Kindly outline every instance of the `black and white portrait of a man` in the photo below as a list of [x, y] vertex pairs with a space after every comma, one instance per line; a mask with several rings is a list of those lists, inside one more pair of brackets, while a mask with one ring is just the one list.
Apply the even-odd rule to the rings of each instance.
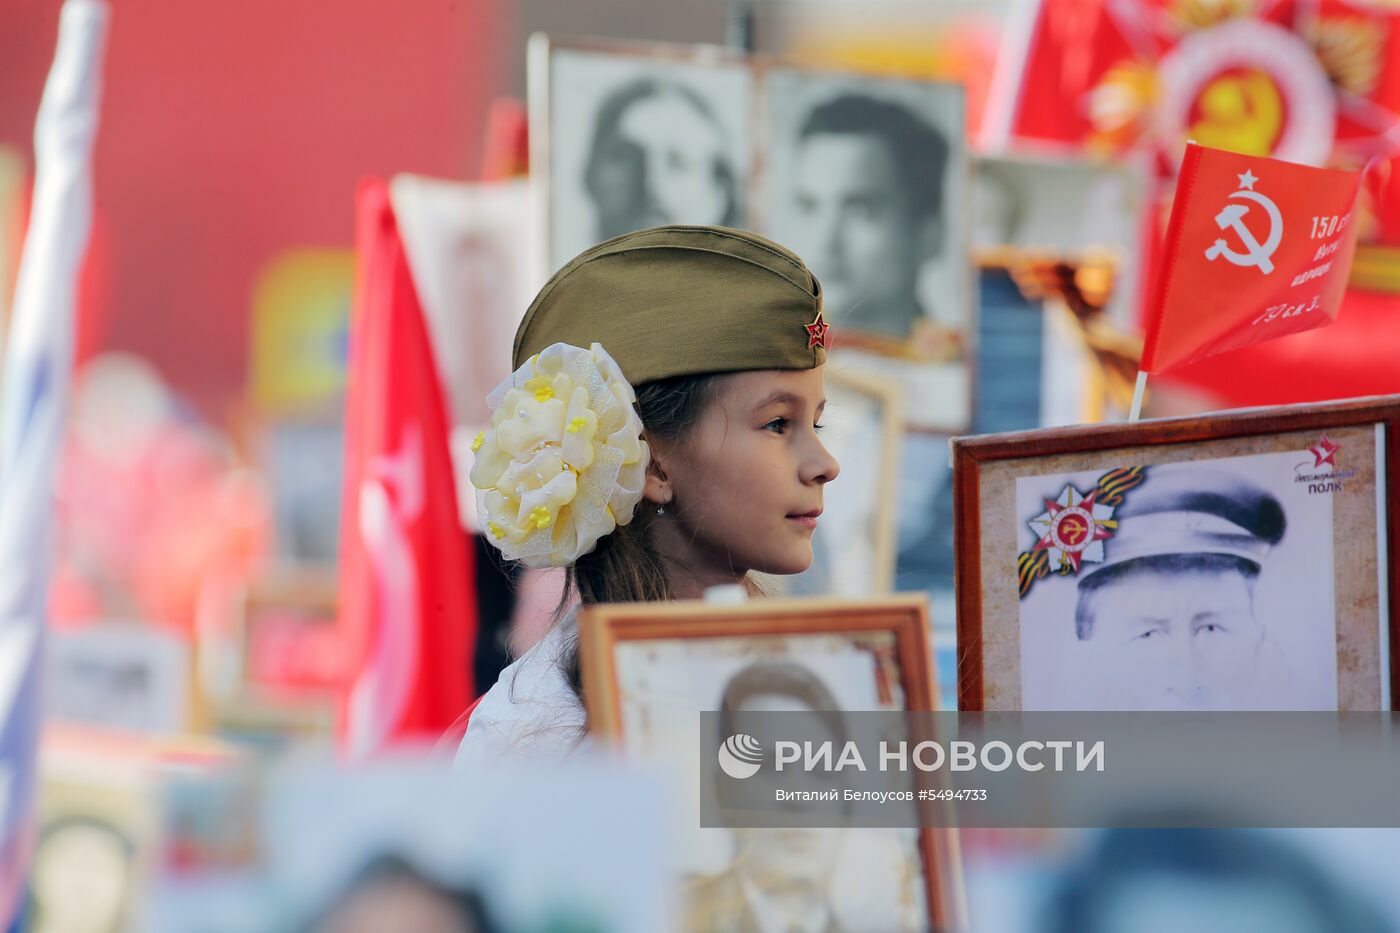
[[[783, 713], [802, 736], [843, 746], [851, 734], [846, 710], [901, 709], [905, 697], [880, 686], [899, 682], [899, 674], [879, 660], [881, 638], [798, 634], [778, 637], [705, 637], [623, 641], [616, 651], [621, 713], [631, 754], [678, 767], [676, 781], [686, 799], [698, 808], [702, 792], [698, 710], [716, 710], [721, 733], [745, 728], [755, 714]], [[917, 833], [906, 829], [850, 830], [838, 822], [776, 828], [701, 828], [699, 809], [683, 814], [684, 930], [758, 931], [801, 929], [818, 933], [870, 929], [897, 931], [926, 929], [928, 918]], [[735, 781], [721, 775], [718, 804], [730, 810], [773, 806], [771, 786], [763, 781]], [[818, 790], [832, 787], [830, 773], [783, 774], [784, 787]], [[792, 801], [781, 806], [795, 814], [815, 804]]]
[[1280, 453], [1146, 467], [1143, 481], [1114, 498], [1110, 484], [1098, 486], [1104, 471], [1018, 479], [1017, 501], [1022, 553], [1046, 552], [1049, 572], [1020, 601], [1023, 702], [1026, 709], [1228, 710], [1233, 709], [1335, 709], [1337, 702], [1336, 621], [1334, 594], [1332, 501], [1295, 481], [1299, 454]]
[[922, 323], [956, 327], [963, 322], [966, 288], [960, 271], [967, 257], [959, 201], [965, 169], [962, 96], [958, 89], [943, 85], [842, 76], [837, 77], [778, 70], [764, 81], [769, 124], [765, 154], [770, 168], [764, 199], [772, 234], [804, 257], [823, 284], [826, 308], [834, 326], [905, 339]]

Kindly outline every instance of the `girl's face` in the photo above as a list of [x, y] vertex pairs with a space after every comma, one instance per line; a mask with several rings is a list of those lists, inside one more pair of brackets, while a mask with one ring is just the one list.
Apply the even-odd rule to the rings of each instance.
[[800, 371], [752, 371], [726, 375], [719, 380], [694, 429], [682, 442], [654, 450], [663, 480], [648, 480], [648, 499], [666, 504], [666, 515], [657, 520], [660, 547], [682, 575], [691, 576], [702, 586], [733, 579], [750, 570], [775, 574], [795, 574], [807, 569], [813, 560], [812, 537], [822, 508], [824, 485], [836, 477], [840, 467], [817, 437], [825, 401], [823, 367]]

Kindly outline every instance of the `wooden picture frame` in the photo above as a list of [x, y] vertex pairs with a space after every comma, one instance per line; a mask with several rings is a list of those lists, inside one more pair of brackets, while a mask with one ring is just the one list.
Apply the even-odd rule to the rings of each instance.
[[[619, 655], [652, 649], [682, 654], [692, 682], [722, 670], [715, 664], [704, 675], [695, 675], [696, 667], [714, 661], [694, 649], [708, 641], [711, 652], [724, 653], [720, 660], [737, 670], [755, 658], [797, 657], [796, 649], [784, 639], [837, 637], [853, 639], [851, 646], [865, 645], [861, 640], [877, 636], [894, 649], [882, 655], [899, 674], [895, 708], [926, 711], [937, 708], [926, 596], [909, 594], [864, 601], [812, 600], [764, 600], [735, 604], [697, 602], [593, 605], [581, 610], [579, 645], [584, 700], [588, 711], [590, 732], [600, 740], [623, 747], [630, 754], [646, 757], [648, 751], [627, 724], [631, 716], [626, 683], [643, 667], [659, 670], [659, 665], [638, 665]], [[963, 909], [955, 830], [919, 829], [917, 845], [930, 930], [960, 929]], [[689, 703], [694, 694], [674, 700], [683, 686], [668, 680], [666, 691], [673, 702]], [[714, 705], [695, 700], [694, 713]], [[721, 683], [711, 676], [708, 688]]]
[[[964, 219], [970, 216], [971, 160], [963, 138], [965, 93], [956, 83], [865, 74], [798, 64], [768, 55], [746, 55], [717, 46], [555, 38], [538, 33], [530, 38], [527, 64], [532, 177], [539, 194], [539, 220], [551, 272], [595, 242], [624, 231], [667, 222], [718, 223], [755, 229], [803, 252], [788, 234], [811, 226], [787, 217], [789, 198], [781, 196], [777, 181], [788, 182], [790, 160], [773, 156], [796, 145], [792, 138], [805, 116], [825, 102], [855, 94], [903, 115], [900, 128], [912, 121], [926, 132], [889, 130], [885, 111], [857, 129], [848, 129], [849, 112], [840, 116], [841, 133], [879, 137], [883, 129], [902, 140], [936, 136], [925, 148], [943, 155], [946, 170], [926, 216], [910, 216], [905, 237], [894, 236], [882, 255], [909, 252], [909, 263], [879, 281], [907, 281], [906, 273], [917, 273], [917, 289], [908, 295], [844, 309], [866, 315], [870, 307], [916, 311], [900, 328], [878, 319], [864, 330], [844, 322], [831, 297], [839, 290], [837, 279], [827, 276], [828, 313], [836, 334], [832, 360], [844, 357], [848, 367], [899, 380], [904, 387], [906, 420], [910, 430], [945, 434], [966, 429], [971, 419], [977, 324], [970, 235]], [[669, 205], [666, 218], [640, 214], [629, 224], [606, 221], [595, 203], [595, 228], [586, 234], [577, 219], [580, 181], [591, 161], [587, 151], [600, 136], [599, 122], [582, 130], [575, 124], [602, 114], [621, 125], [612, 102], [647, 78], [683, 87], [667, 99], [689, 99], [713, 138], [707, 143], [722, 163], [712, 174], [730, 180], [731, 211], [720, 220], [717, 211]], [[606, 69], [614, 71], [613, 84], [592, 101], [582, 88], [599, 83]], [[727, 71], [734, 88], [700, 87]], [[819, 280], [825, 274], [818, 259], [808, 257]], [[851, 283], [852, 292], [868, 293], [868, 283]], [[926, 164], [922, 150], [905, 161]], [[863, 268], [871, 263], [855, 262], [838, 268]], [[574, 67], [572, 79], [559, 73]]]
[[[1232, 672], [1230, 689], [1214, 695], [1204, 682], [1187, 708], [1293, 708], [1359, 710], [1396, 707], [1400, 700], [1395, 684], [1397, 580], [1390, 566], [1393, 536], [1400, 525], [1400, 501], [1391, 494], [1400, 460], [1400, 396], [1322, 404], [1250, 409], [1184, 418], [953, 439], [957, 553], [959, 709], [1098, 708], [1047, 705], [1022, 698], [1026, 689], [1043, 698], [1060, 696], [1035, 679], [1052, 666], [1069, 670], [1073, 633], [1082, 642], [1094, 624], [1079, 587], [1092, 556], [1084, 550], [1076, 570], [1068, 551], [1034, 540], [1041, 529], [1030, 496], [1052, 497], [1061, 478], [1074, 474], [1089, 477], [1078, 490], [1114, 474], [1145, 467], [1142, 498], [1129, 510], [1136, 488], [1121, 489], [1122, 476], [1092, 488], [1123, 492], [1116, 514], [1095, 517], [1096, 535], [1108, 530], [1099, 566], [1127, 563], [1138, 552], [1158, 557], [1199, 550], [1197, 544], [1168, 544], [1140, 534], [1148, 525], [1138, 520], [1132, 546], [1122, 540], [1132, 516], [1153, 509], [1153, 522], [1188, 515], [1196, 522], [1217, 520], [1210, 505], [1175, 506], [1170, 484], [1197, 482], [1218, 501], [1269, 505], [1284, 517], [1273, 537], [1236, 536], [1230, 548], [1212, 545], [1215, 554], [1249, 547], [1245, 569], [1253, 568], [1245, 604], [1252, 620], [1256, 601], [1286, 608], [1276, 630], [1261, 630], [1254, 645], [1273, 644], [1270, 664], [1287, 670], [1289, 655], [1284, 638], [1301, 645], [1302, 639], [1331, 638], [1335, 663], [1299, 667], [1297, 685], [1279, 679], [1273, 697], [1263, 686], [1249, 694], [1248, 682], [1268, 680], [1256, 667]], [[1046, 579], [1063, 591], [1071, 579], [1077, 591], [1073, 613], [1028, 614], [1025, 601]], [[1041, 651], [1050, 636], [1027, 627], [1043, 618], [1059, 628], [1061, 649]], [[1227, 472], [1236, 491], [1232, 494], [1212, 485]], [[1040, 571], [1040, 563], [1067, 568], [1063, 574]], [[1332, 703], [1327, 704], [1327, 678], [1333, 678]], [[1153, 533], [1171, 540], [1170, 526]], [[1100, 526], [1122, 519], [1115, 529]]]

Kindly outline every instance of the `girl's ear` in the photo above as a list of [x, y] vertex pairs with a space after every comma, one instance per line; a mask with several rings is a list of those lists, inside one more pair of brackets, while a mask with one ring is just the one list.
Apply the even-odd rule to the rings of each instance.
[[666, 505], [672, 500], [673, 494], [669, 478], [664, 466], [658, 457], [655, 445], [651, 445], [651, 456], [647, 467], [643, 491], [644, 498], [657, 505]]

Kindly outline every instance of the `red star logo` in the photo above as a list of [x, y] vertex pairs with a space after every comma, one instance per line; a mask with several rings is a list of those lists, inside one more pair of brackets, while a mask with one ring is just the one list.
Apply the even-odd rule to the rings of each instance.
[[823, 316], [823, 312], [819, 310], [813, 322], [804, 326], [808, 336], [808, 348], [820, 347], [825, 350], [828, 346], [828, 333], [830, 328]]
[[1341, 447], [1330, 440], [1327, 436], [1323, 435], [1319, 443], [1308, 450], [1315, 456], [1315, 470], [1329, 464], [1334, 470], [1338, 467], [1335, 458]]

